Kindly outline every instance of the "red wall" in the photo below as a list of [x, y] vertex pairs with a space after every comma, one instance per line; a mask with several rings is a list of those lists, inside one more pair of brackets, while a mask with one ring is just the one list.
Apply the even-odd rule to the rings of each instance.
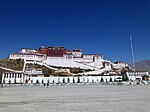
[[47, 56], [58, 57], [62, 57], [64, 53], [65, 54], [67, 51], [64, 47], [49, 47], [47, 48], [41, 48], [39, 49], [40, 53], [45, 54], [47, 54]]

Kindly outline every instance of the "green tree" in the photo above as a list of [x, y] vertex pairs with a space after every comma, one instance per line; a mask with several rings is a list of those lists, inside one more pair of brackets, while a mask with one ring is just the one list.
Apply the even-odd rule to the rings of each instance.
[[44, 84], [44, 80], [42, 78], [42, 84]]
[[77, 83], [80, 83], [80, 77], [78, 77]]
[[99, 82], [97, 78], [97, 84]]
[[31, 80], [31, 85], [33, 82], [33, 80]]
[[70, 83], [70, 80], [68, 76], [68, 83]]
[[75, 79], [73, 77], [73, 83], [75, 83]]
[[27, 78], [25, 81], [26, 85], [28, 82]]
[[106, 84], [108, 82], [106, 78]]
[[94, 79], [92, 79], [92, 83], [94, 83]]
[[9, 80], [9, 84], [11, 84], [11, 80]]
[[103, 76], [101, 79], [101, 82], [104, 82]]
[[65, 78], [63, 78], [63, 83], [65, 83]]
[[[50, 82], [48, 79], [47, 81], [48, 85]], [[53, 81], [55, 84], [54, 80]]]
[[[53, 85], [55, 82], [53, 78], [53, 80]], [[49, 81], [49, 80], [48, 79], [48, 81]]]
[[112, 79], [111, 76], [109, 82], [112, 82]]
[[39, 84], [40, 83], [38, 79], [36, 80], [36, 84]]

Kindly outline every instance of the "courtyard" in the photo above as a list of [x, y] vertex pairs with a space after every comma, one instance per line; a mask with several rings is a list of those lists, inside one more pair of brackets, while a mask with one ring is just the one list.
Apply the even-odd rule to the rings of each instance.
[[0, 112], [141, 112], [141, 111], [145, 112], [149, 112], [150, 110], [150, 86], [148, 85], [140, 85], [134, 86], [132, 85], [128, 86], [122, 85], [124, 86], [102, 85], [62, 85], [64, 86], [58, 85], [60, 86], [57, 85], [53, 86], [46, 87], [42, 86], [28, 86], [8, 87], [0, 88]]

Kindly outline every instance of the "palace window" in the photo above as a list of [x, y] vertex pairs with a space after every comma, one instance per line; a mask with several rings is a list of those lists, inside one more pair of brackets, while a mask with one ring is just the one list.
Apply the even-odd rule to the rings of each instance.
[[12, 78], [14, 78], [14, 74], [12, 74]]
[[9, 78], [11, 78], [11, 74], [9, 74]]

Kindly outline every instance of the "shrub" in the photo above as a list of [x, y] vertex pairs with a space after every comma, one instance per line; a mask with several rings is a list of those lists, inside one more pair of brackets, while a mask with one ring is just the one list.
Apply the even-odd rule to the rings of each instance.
[[29, 83], [28, 82], [27, 78], [26, 80], [25, 78], [25, 84]]
[[9, 84], [11, 84], [11, 80], [9, 80]]
[[94, 80], [92, 78], [92, 83], [94, 83]]
[[101, 78], [101, 82], [104, 82], [104, 80], [105, 79]]
[[111, 76], [109, 82], [112, 82], [112, 79]]
[[33, 80], [31, 80], [31, 85], [33, 82]]
[[80, 83], [80, 78], [78, 77], [77, 83]]
[[70, 79], [68, 77], [68, 83], [70, 83]]
[[75, 79], [73, 77], [73, 83], [75, 83]]
[[42, 78], [42, 84], [44, 84], [44, 80]]
[[[53, 85], [55, 83], [54, 79], [53, 81]], [[48, 81], [49, 81], [49, 80], [48, 79]]]
[[40, 83], [38, 79], [36, 80], [36, 84], [39, 84]]
[[63, 83], [65, 83], [65, 78], [63, 78]]

